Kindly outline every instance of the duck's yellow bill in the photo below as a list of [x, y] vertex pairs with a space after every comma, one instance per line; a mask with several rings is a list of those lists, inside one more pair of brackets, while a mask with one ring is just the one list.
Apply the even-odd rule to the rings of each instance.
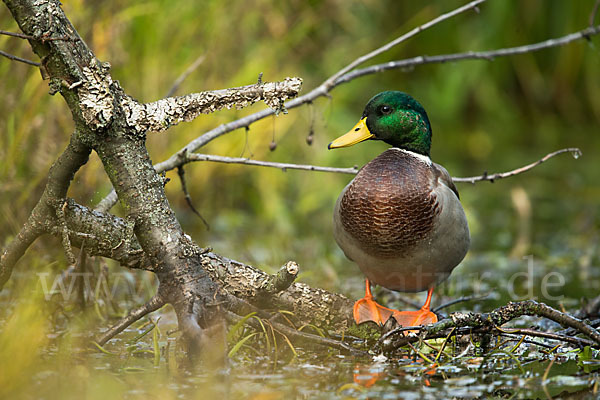
[[328, 149], [338, 148], [351, 146], [355, 144], [371, 138], [374, 136], [367, 127], [366, 122], [366, 117], [364, 117], [347, 133], [331, 142], [328, 146]]

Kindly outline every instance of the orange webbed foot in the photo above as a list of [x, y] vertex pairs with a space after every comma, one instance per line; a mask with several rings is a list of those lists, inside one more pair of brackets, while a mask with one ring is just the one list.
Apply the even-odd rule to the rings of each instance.
[[[425, 303], [421, 309], [417, 311], [394, 311], [393, 316], [400, 326], [406, 327], [411, 326], [417, 326], [435, 323], [438, 322], [437, 315], [430, 310], [431, 296], [432, 298], [433, 288], [429, 288], [427, 298]], [[409, 332], [417, 333], [416, 329], [415, 331], [406, 331]]]
[[[430, 306], [433, 288], [429, 288], [426, 302], [420, 310], [414, 311], [399, 311], [382, 306], [374, 301], [370, 288], [370, 282], [366, 278], [366, 282], [365, 296], [361, 299], [355, 302], [353, 309], [353, 316], [356, 323], [359, 324], [368, 321], [373, 321], [380, 325], [384, 325], [390, 317], [394, 317], [398, 324], [403, 327], [424, 325], [434, 323], [438, 321], [437, 315], [430, 311]], [[415, 331], [407, 331], [410, 332], [417, 332]]]
[[374, 301], [371, 291], [369, 279], [365, 279], [365, 297], [355, 302], [353, 309], [353, 316], [356, 323], [358, 324], [369, 321], [372, 321], [382, 326], [391, 317], [395, 310], [382, 306]]
[[395, 311], [392, 316], [395, 318], [399, 325], [404, 327], [411, 326], [416, 326], [434, 323], [438, 321], [438, 319], [436, 315], [428, 309], [421, 309], [417, 311]]
[[373, 321], [382, 326], [392, 315], [394, 311], [380, 305], [374, 301], [372, 297], [365, 297], [355, 302], [353, 309], [353, 314], [355, 322], [358, 324], [368, 321]]

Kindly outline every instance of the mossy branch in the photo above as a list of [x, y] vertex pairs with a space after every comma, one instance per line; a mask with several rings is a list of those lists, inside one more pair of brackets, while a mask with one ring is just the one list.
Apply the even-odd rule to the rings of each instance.
[[[456, 328], [480, 328], [488, 332], [501, 326], [506, 323], [522, 316], [535, 316], [547, 318], [565, 327], [574, 329], [578, 332], [587, 336], [600, 348], [600, 332], [583, 321], [553, 308], [545, 304], [532, 300], [527, 300], [520, 302], [511, 302], [506, 305], [499, 307], [488, 313], [457, 312], [451, 314], [446, 318], [434, 324], [416, 327], [403, 327], [392, 330], [381, 337], [380, 342], [384, 350], [389, 351], [413, 342], [424, 339], [442, 337], [448, 335], [448, 330]], [[407, 330], [418, 330], [420, 335], [404, 335]]]

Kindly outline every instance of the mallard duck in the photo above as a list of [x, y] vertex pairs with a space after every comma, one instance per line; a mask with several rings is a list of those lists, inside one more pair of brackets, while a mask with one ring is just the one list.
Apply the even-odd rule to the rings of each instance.
[[[369, 101], [360, 120], [351, 131], [330, 143], [328, 149], [350, 146], [366, 140], [382, 140], [392, 146], [360, 169], [357, 175], [341, 192], [334, 209], [333, 224], [335, 240], [348, 258], [357, 264], [366, 277], [365, 296], [354, 304], [353, 315], [357, 324], [368, 321], [384, 324], [392, 315], [403, 326], [414, 326], [437, 322], [437, 316], [429, 309], [434, 286], [445, 280], [466, 255], [471, 241], [466, 217], [456, 188], [451, 177], [444, 167], [431, 161], [430, 154], [432, 131], [426, 111], [421, 104], [408, 94], [397, 91], [387, 91], [378, 94]], [[399, 311], [382, 306], [374, 301], [371, 291], [371, 282], [392, 290], [404, 292], [428, 291], [425, 303], [419, 311]]]

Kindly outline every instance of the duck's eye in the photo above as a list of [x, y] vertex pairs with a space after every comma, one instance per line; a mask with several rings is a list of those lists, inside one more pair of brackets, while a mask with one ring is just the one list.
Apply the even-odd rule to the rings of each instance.
[[386, 105], [384, 105], [380, 107], [380, 110], [381, 114], [387, 115], [391, 113], [392, 112], [392, 108]]

